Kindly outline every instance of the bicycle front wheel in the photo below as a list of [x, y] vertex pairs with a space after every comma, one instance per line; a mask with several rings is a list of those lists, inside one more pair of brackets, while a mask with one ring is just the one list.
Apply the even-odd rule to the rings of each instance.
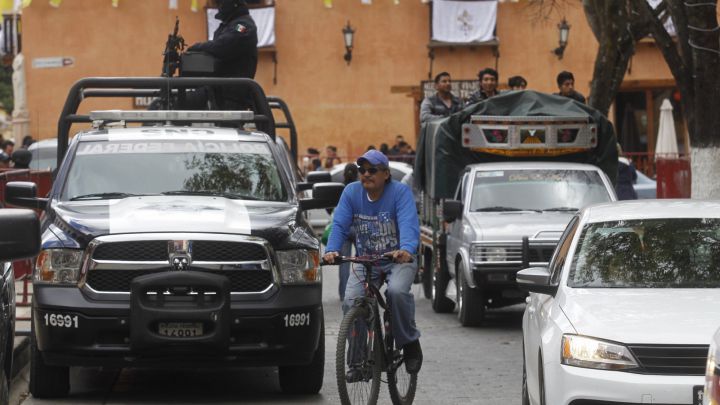
[[412, 404], [415, 396], [417, 385], [417, 374], [409, 374], [406, 370], [402, 356], [399, 351], [395, 351], [394, 358], [391, 365], [389, 365], [387, 375], [389, 392], [391, 400], [394, 405], [408, 405]]
[[381, 380], [381, 345], [378, 333], [370, 321], [370, 308], [363, 306], [353, 306], [346, 314], [341, 323], [338, 335], [336, 354], [336, 376], [339, 394], [342, 404], [346, 405], [353, 404], [376, 404], [378, 399]]

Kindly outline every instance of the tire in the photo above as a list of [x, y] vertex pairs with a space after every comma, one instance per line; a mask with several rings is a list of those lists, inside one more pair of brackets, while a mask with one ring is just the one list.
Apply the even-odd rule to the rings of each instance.
[[[375, 325], [369, 325], [368, 314], [368, 308], [361, 306], [353, 306], [344, 316], [339, 329], [336, 352], [336, 379], [342, 405], [357, 404], [376, 404], [378, 399], [381, 380], [382, 363], [381, 344], [379, 338], [379, 334], [375, 332]], [[347, 354], [351, 346], [355, 344], [360, 336], [355, 336], [353, 340], [349, 339], [355, 331], [355, 322], [365, 323], [367, 331], [374, 331], [364, 335], [365, 349], [359, 350], [364, 354], [361, 367], [365, 376], [364, 380], [352, 383], [346, 381], [346, 375], [348, 368]]]
[[45, 363], [37, 346], [33, 320], [31, 323], [30, 364], [30, 374], [29, 389], [34, 398], [55, 398], [64, 397], [68, 395], [70, 389], [69, 378], [69, 367], [65, 366], [50, 366]]
[[432, 308], [437, 313], [449, 313], [453, 311], [455, 304], [451, 299], [447, 298], [445, 293], [450, 277], [445, 268], [441, 265], [439, 270], [434, 269], [431, 272], [433, 276], [432, 301]]
[[461, 261], [456, 267], [457, 283], [456, 281], [457, 294], [458, 318], [462, 326], [476, 326], [481, 324], [484, 318], [485, 312], [485, 301], [481, 290], [471, 288], [467, 283], [464, 271], [464, 266]]
[[545, 391], [544, 377], [544, 373], [542, 360], [542, 356], [541, 355], [539, 356], [538, 367], [539, 392], [540, 401], [540, 405], [547, 405]]
[[432, 299], [433, 295], [433, 276], [432, 255], [425, 252], [423, 255], [423, 268], [421, 280], [422, 282], [424, 295], [426, 299]]
[[325, 356], [325, 333], [324, 324], [321, 327], [318, 346], [314, 354], [310, 364], [302, 366], [287, 366], [279, 368], [279, 382], [282, 392], [288, 394], [302, 394], [309, 395], [318, 393], [322, 387], [324, 374]]
[[527, 382], [527, 373], [525, 357], [524, 343], [523, 346], [523, 361], [522, 384], [522, 394], [521, 405], [530, 405], [529, 395], [528, 391]]
[[388, 369], [387, 375], [388, 387], [391, 400], [394, 405], [409, 405], [413, 403], [417, 387], [417, 374], [409, 374], [405, 369], [404, 362], [401, 362], [396, 370], [392, 370]]
[[0, 404], [9, 404], [10, 399], [9, 398], [9, 383], [7, 374], [4, 367], [0, 367]]

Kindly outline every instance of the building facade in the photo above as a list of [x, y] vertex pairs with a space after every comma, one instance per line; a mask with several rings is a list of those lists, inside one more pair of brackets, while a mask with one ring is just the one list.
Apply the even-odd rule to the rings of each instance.
[[[597, 46], [579, 2], [568, 3], [542, 19], [527, 1], [498, 3], [495, 40], [472, 46], [438, 44], [430, 49], [431, 5], [421, 0], [372, 0], [369, 5], [358, 0], [275, 0], [275, 46], [260, 51], [257, 79], [269, 95], [280, 96], [289, 104], [298, 129], [300, 151], [312, 146], [323, 151], [326, 145], [336, 145], [340, 156], [354, 158], [372, 144], [391, 143], [398, 133], [414, 143], [418, 129], [418, 105], [422, 98], [421, 83], [442, 71], [450, 72], [454, 80], [475, 80], [478, 70], [491, 66], [499, 71], [501, 84], [506, 86], [508, 77], [520, 74], [527, 79], [529, 89], [547, 92], [556, 92], [555, 76], [562, 70], [572, 71], [576, 79], [576, 88], [587, 97]], [[192, 0], [178, 0], [178, 9], [170, 9], [168, 0], [119, 0], [115, 8], [110, 0], [64, 0], [55, 8], [45, 0], [36, 0], [22, 11], [22, 41], [26, 67], [27, 95], [31, 135], [41, 139], [56, 136], [57, 122], [67, 91], [76, 80], [90, 76], [160, 76], [164, 44], [178, 16], [180, 20], [180, 32], [188, 44], [207, 40], [207, 21], [202, 0], [197, 11], [192, 11]], [[651, 149], [653, 131], [657, 130], [658, 109], [663, 96], [672, 96], [674, 82], [664, 60], [651, 40], [638, 46], [611, 117], [626, 131], [620, 136], [633, 137], [632, 150], [643, 152]], [[561, 60], [553, 51], [558, 45], [558, 24], [564, 16], [571, 27], [567, 46]], [[355, 30], [351, 62], [346, 64], [342, 29], [348, 22]], [[126, 106], [95, 102], [87, 108], [136, 108], [129, 99]], [[62, 66], [48, 66], [47, 60], [65, 60]]]

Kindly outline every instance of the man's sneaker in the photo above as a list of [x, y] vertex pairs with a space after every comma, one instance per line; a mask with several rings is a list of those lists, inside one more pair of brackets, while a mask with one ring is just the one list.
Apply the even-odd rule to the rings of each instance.
[[362, 370], [360, 367], [354, 366], [350, 366], [350, 367], [346, 374], [346, 382], [349, 383], [353, 383], [358, 382], [363, 380], [363, 375]]
[[422, 365], [423, 357], [422, 350], [418, 339], [407, 344], [403, 348], [403, 354], [405, 365], [406, 371], [410, 374], [417, 374], [420, 370]]

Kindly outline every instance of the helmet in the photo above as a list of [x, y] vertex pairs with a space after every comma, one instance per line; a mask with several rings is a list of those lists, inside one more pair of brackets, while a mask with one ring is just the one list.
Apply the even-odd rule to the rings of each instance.
[[243, 0], [215, 0], [219, 11], [217, 17], [222, 20], [229, 18], [235, 15], [238, 11], [243, 10], [247, 13], [247, 3]]

